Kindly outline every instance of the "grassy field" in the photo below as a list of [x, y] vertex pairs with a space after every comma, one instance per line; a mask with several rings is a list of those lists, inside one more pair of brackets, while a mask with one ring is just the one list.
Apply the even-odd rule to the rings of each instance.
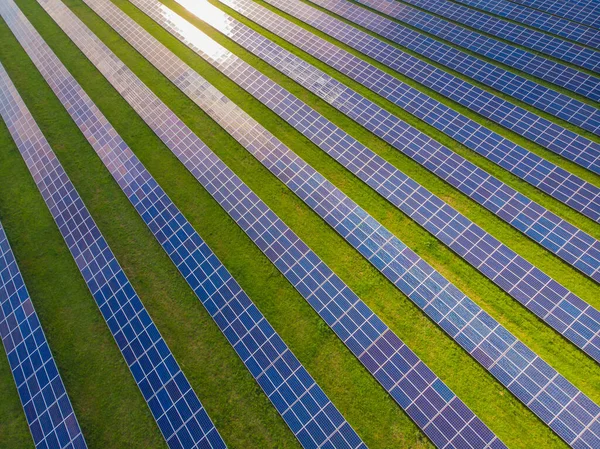
[[[127, 200], [4, 23], [0, 23], [0, 58], [122, 265], [229, 447], [235, 448], [300, 447], [292, 435]], [[53, 22], [34, 0], [17, 0], [23, 12], [238, 281], [370, 448], [430, 447], [425, 437], [254, 245]], [[0, 125], [0, 214], [90, 448], [155, 448], [166, 447], [142, 398], [6, 128]], [[272, 208], [511, 448], [560, 448], [566, 445], [482, 368], [326, 224], [79, 0], [68, 0], [70, 8]], [[596, 402], [600, 402], [600, 371], [595, 363], [365, 185], [256, 100], [203, 61], [125, 0], [115, 0], [116, 4], [375, 217]], [[285, 87], [382, 156], [448, 202], [595, 307], [600, 307], [599, 287], [319, 99], [198, 20], [170, 0], [164, 2], [235, 53]], [[599, 238], [600, 227], [463, 147], [269, 33], [260, 31], [421, 129], [537, 201]], [[33, 447], [5, 357], [0, 359], [0, 448]], [[510, 133], [482, 119], [476, 119], [598, 185], [599, 178], [532, 144], [521, 142]]]

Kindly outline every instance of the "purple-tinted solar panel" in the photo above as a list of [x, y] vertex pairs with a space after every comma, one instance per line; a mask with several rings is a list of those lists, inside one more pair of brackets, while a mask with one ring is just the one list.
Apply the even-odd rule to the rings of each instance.
[[[509, 140], [401, 81], [397, 78], [275, 14], [262, 13], [260, 6], [246, 0], [222, 0], [228, 4], [271, 31], [277, 30], [283, 38], [360, 83], [468, 147], [531, 183], [543, 189], [549, 169], [567, 172], [520, 147]], [[600, 173], [600, 144], [579, 135], [410, 55], [387, 43], [306, 4], [298, 1], [266, 0], [271, 4], [378, 61], [472, 110], [594, 172]], [[456, 51], [450, 47], [440, 50], [430, 38], [424, 47], [439, 57], [439, 61], [454, 68], [460, 67], [467, 68], [479, 81], [491, 80], [505, 92], [520, 99], [527, 99], [545, 111], [563, 117], [568, 117], [596, 133], [600, 133], [600, 110], [512, 74], [499, 72], [496, 67], [472, 57], [466, 62], [458, 62]], [[343, 0], [327, 1], [327, 7], [345, 17], [395, 41], [412, 42], [425, 37], [410, 30], [406, 32], [398, 25], [385, 18]], [[545, 167], [535, 177], [530, 174], [533, 160]]]
[[512, 0], [510, 1], [553, 14], [557, 16], [569, 19], [579, 23], [588, 25], [600, 30], [600, 4], [595, 1], [588, 1], [578, 0], [574, 1], [554, 0]]
[[594, 0], [588, 1], [578, 0], [574, 1], [552, 0], [510, 0], [513, 2], [553, 14], [557, 16], [572, 20], [579, 23], [600, 29], [600, 4]]
[[[345, 16], [354, 15], [350, 20], [361, 24], [389, 39], [485, 84], [586, 129], [591, 130], [587, 119], [572, 112], [578, 107], [586, 107], [585, 104], [541, 85], [469, 55], [463, 51], [458, 50], [444, 41], [499, 62], [584, 96], [592, 100], [597, 100], [600, 96], [599, 78], [572, 67], [527, 50], [493, 38], [399, 2], [360, 0], [362, 4], [396, 19], [392, 21], [345, 1], [331, 0], [314, 0], [313, 2]], [[412, 26], [441, 40], [436, 40], [402, 25], [396, 21]]]
[[[406, 48], [497, 90], [557, 117], [595, 133], [600, 133], [600, 125], [597, 108], [582, 102], [473, 56], [450, 45], [434, 39], [394, 21], [344, 0], [312, 0], [313, 2]], [[600, 79], [572, 68], [455, 25], [397, 2], [379, 2], [372, 0], [360, 0], [363, 4], [403, 22], [439, 36], [458, 46], [508, 65], [537, 77], [595, 100], [600, 99]], [[368, 35], [352, 30], [351, 35], [342, 39], [352, 46], [360, 46], [364, 51], [368, 48], [360, 45], [361, 41], [368, 39]], [[393, 47], [386, 47], [391, 53], [420, 66], [427, 64]], [[453, 86], [436, 87], [427, 77], [423, 77], [422, 82], [448, 97]], [[452, 76], [456, 87], [465, 86], [481, 95], [491, 95], [484, 90], [473, 87], [458, 78]], [[397, 70], [412, 78], [419, 72], [396, 62]], [[514, 125], [509, 117], [505, 119], [492, 118], [511, 130]], [[351, 26], [339, 24], [340, 28], [351, 32]], [[488, 117], [484, 108], [479, 113]], [[438, 75], [444, 71], [433, 70]], [[337, 36], [344, 36], [337, 31]]]
[[[460, 3], [522, 23], [573, 41], [599, 49], [600, 47], [600, 30], [588, 27], [538, 10], [538, 11], [516, 4], [506, 0], [496, 0], [493, 2], [486, 0], [455, 0]], [[596, 13], [600, 14], [600, 10]]]

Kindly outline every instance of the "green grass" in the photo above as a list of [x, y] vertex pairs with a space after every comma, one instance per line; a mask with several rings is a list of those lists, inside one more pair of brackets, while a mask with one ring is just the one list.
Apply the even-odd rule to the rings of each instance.
[[[295, 440], [144, 225], [5, 26], [0, 27], [0, 57], [15, 82], [182, 367], [230, 447], [299, 447]], [[37, 29], [246, 291], [369, 446], [375, 448], [424, 446], [424, 437], [271, 264], [190, 175], [33, 0], [19, 0], [19, 4]], [[524, 407], [273, 176], [79, 1], [70, 0], [68, 4], [253, 190], [339, 274], [410, 347], [511, 447], [567, 447]], [[4, 222], [90, 447], [159, 447], [164, 444], [113, 342], [17, 152], [12, 144], [1, 154], [0, 173], [8, 185], [0, 194], [0, 218]], [[596, 364], [563, 339], [313, 145], [126, 2], [119, 0], [117, 4], [327, 177], [431, 263], [593, 399], [600, 401], [600, 375]], [[439, 195], [591, 303], [598, 305], [598, 287], [546, 252], [286, 78], [220, 36], [219, 40]], [[15, 392], [12, 400], [1, 401], [0, 417], [11, 417], [7, 432], [0, 424], [0, 440], [10, 447], [27, 447], [27, 430]], [[14, 388], [4, 359], [0, 359], [0, 388]], [[572, 222], [600, 231], [574, 213]], [[0, 143], [11, 141], [3, 128]], [[64, 303], [80, 306], [73, 311]]]

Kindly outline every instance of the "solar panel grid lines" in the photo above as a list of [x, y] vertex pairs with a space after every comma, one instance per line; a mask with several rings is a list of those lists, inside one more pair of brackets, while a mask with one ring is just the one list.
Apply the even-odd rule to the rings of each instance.
[[[445, 442], [439, 447], [450, 447], [450, 442], [470, 448], [500, 449], [505, 447], [495, 436], [343, 283], [268, 208], [259, 198], [255, 195], [170, 111], [161, 110], [159, 100], [134, 77], [127, 77], [128, 70], [110, 57], [110, 62], [103, 65], [112, 83], [128, 78], [133, 82], [121, 85], [130, 94], [133, 108], [145, 111], [146, 118], [155, 131], [186, 165], [245, 231], [261, 243], [261, 248], [281, 270], [286, 269], [288, 280], [294, 276], [296, 286], [304, 291], [314, 308], [315, 301], [322, 301], [319, 308], [322, 316], [336, 321], [334, 329], [339, 334], [343, 332], [349, 348], [366, 360], [370, 354], [377, 354], [382, 347], [391, 360], [369, 362], [369, 370], [380, 378], [384, 374], [389, 382], [388, 389], [394, 388], [395, 396], [405, 398], [407, 412], [435, 442]], [[307, 414], [296, 403], [293, 410], [283, 412], [295, 427], [296, 414]], [[333, 439], [334, 447], [342, 449], [348, 446], [344, 442]], [[311, 289], [317, 281], [321, 283], [321, 289]], [[265, 388], [274, 388], [264, 377]], [[172, 135], [185, 136], [179, 140], [172, 139]], [[109, 53], [105, 53], [103, 61], [107, 61]], [[208, 307], [217, 308], [218, 301]], [[326, 444], [322, 447], [333, 447]]]
[[507, 18], [552, 34], [575, 41], [581, 44], [593, 47], [597, 49], [600, 48], [600, 31], [556, 16], [539, 11], [533, 10], [506, 0], [500, 0], [494, 3], [483, 0], [457, 0], [458, 3]]
[[[206, 2], [177, 0], [181, 5], [240, 45], [314, 93], [342, 112], [464, 193], [472, 199], [488, 209], [570, 264], [596, 280], [600, 280], [600, 242], [540, 206], [451, 151], [408, 125], [396, 117], [286, 50]], [[283, 35], [283, 24], [273, 30], [279, 35]], [[267, 14], [262, 8], [261, 13]]]
[[[568, 97], [509, 71], [472, 56], [456, 47], [446, 44], [444, 40], [466, 49], [594, 100], [599, 98], [598, 78], [531, 52], [497, 40], [398, 2], [378, 2], [370, 0], [359, 0], [358, 2], [441, 39], [436, 40], [404, 26], [400, 23], [378, 19], [378, 15], [365, 14], [355, 4], [344, 1], [316, 1], [312, 2], [328, 9], [334, 8], [338, 14], [346, 15], [353, 21], [364, 19], [365, 25], [376, 32], [385, 33], [386, 37], [401, 45], [507, 94], [549, 112], [567, 120], [569, 116], [564, 105], [574, 100]], [[554, 98], [563, 100], [559, 109], [547, 108]], [[533, 98], [527, 93], [531, 91], [537, 93]], [[577, 101], [573, 105], [580, 107], [581, 102]]]
[[563, 18], [569, 19], [578, 23], [587, 25], [600, 30], [600, 8], [596, 2], [574, 2], [562, 1], [540, 0], [510, 0], [515, 3], [550, 13]]
[[[600, 363], [600, 342], [594, 342], [593, 336], [600, 330], [600, 320], [593, 317], [599, 314], [574, 295], [468, 219], [354, 139], [293, 95], [245, 62], [228, 51], [192, 25], [156, 0], [129, 0], [136, 6], [206, 60], [272, 110], [393, 204], [420, 224], [516, 299], [565, 336], [572, 334], [571, 340]], [[568, 314], [567, 310], [576, 311], [577, 318]]]
[[[315, 27], [368, 56], [407, 76], [485, 117], [596, 173], [600, 173], [600, 145], [571, 131], [432, 66], [382, 41], [313, 8], [303, 3], [291, 2], [268, 1], [274, 6]], [[290, 23], [285, 30], [281, 31], [288, 41], [301, 48], [396, 104], [407, 107], [404, 97], [411, 91], [427, 100], [426, 95], [406, 85], [396, 78], [305, 30]], [[564, 96], [564, 99], [548, 98], [544, 93], [541, 85], [535, 94], [522, 86], [536, 85], [523, 79], [504, 78], [495, 74], [488, 79], [497, 80], [517, 98], [529, 98], [546, 109], [558, 110], [556, 105], [565, 105], [566, 116], [579, 117], [587, 121], [587, 127], [596, 133], [600, 132], [600, 111], [592, 106], [583, 104]], [[314, 0], [314, 4], [319, 4], [344, 17], [396, 41], [412, 38], [402, 31], [395, 29], [398, 25], [383, 17], [347, 2], [325, 2]], [[465, 124], [450, 126], [444, 122], [436, 126], [453, 137]], [[275, 23], [284, 20], [272, 15], [270, 20], [262, 18], [261, 25], [267, 27], [276, 27]], [[482, 70], [481, 61], [471, 57], [472, 61], [479, 61], [472, 67], [474, 73], [481, 75], [488, 71]], [[427, 113], [419, 112], [419, 108], [413, 106], [407, 110], [423, 119], [428, 117]], [[470, 123], [501, 140], [508, 141], [464, 117]], [[447, 65], [452, 60], [444, 50], [438, 57]], [[463, 116], [440, 103], [434, 102], [451, 111], [454, 120]], [[433, 117], [427, 121], [434, 126], [438, 120]], [[248, 11], [252, 18], [259, 15], [253, 11]], [[472, 144], [471, 148], [478, 149], [477, 145]], [[311, 45], [305, 45], [309, 39]], [[317, 47], [320, 51], [311, 50]]]
[[[79, 449], [88, 448], [86, 443], [47, 341], [6, 235], [2, 223], [0, 223], [0, 334], [31, 434], [36, 448]], [[4, 109], [8, 106], [4, 93], [4, 89], [0, 89], [0, 103]], [[0, 63], [0, 78], [6, 78], [4, 67]]]
[[[572, 175], [568, 172], [518, 145], [399, 80], [393, 76], [354, 56], [277, 15], [269, 12], [258, 19], [259, 9], [250, 7], [246, 9], [243, 0], [222, 0], [225, 4], [246, 11], [245, 15], [290, 42], [338, 70], [481, 155], [596, 221], [600, 218], [600, 189]], [[337, 38], [336, 26], [340, 24], [341, 34], [347, 35], [347, 31], [358, 31], [323, 13], [300, 2], [274, 0], [266, 0], [271, 4]], [[354, 39], [356, 48], [386, 63], [394, 69], [398, 65], [388, 62], [398, 59], [394, 48], [363, 33]], [[533, 116], [533, 123], [522, 117], [510, 126], [514, 128], [527, 129], [527, 134], [535, 135], [537, 140], [548, 142], [549, 134], [553, 134], [554, 145], [545, 145], [559, 150], [563, 155], [573, 155], [572, 148], [565, 148], [556, 133], [539, 134], [540, 127], [535, 115], [524, 112]], [[460, 98], [475, 110], [487, 109], [497, 116], [503, 116], [505, 120], [512, 120], [504, 115], [504, 105], [490, 94], [481, 91], [483, 98], [463, 92]], [[600, 145], [586, 139], [588, 146], [584, 149], [580, 147], [574, 159], [594, 172], [600, 173]], [[449, 75], [442, 72], [439, 77], [429, 72], [437, 69], [418, 67], [411, 64], [411, 69], [419, 73], [418, 81], [426, 77], [436, 84], [443, 84], [447, 81], [456, 85]], [[576, 195], [572, 189], [581, 189], [582, 195]], [[598, 204], [584, 206], [590, 201]], [[516, 112], [518, 108], [508, 103]]]
[[[366, 449], [365, 445], [245, 293], [156, 182], [81, 88], [30, 25], [22, 23], [21, 32], [17, 31], [28, 52], [51, 86], [145, 222], [191, 286], [238, 354], [305, 448], [322, 447], [355, 448]], [[164, 112], [160, 104], [147, 103], [152, 114]], [[151, 407], [161, 405], [155, 402]]]
[[[401, 289], [405, 292], [445, 329], [479, 361], [502, 381], [568, 443], [583, 447], [593, 447], [600, 439], [594, 432], [600, 421], [600, 408], [510, 334], [487, 314], [324, 178], [214, 88], [208, 88], [213, 91], [211, 107], [204, 109], [249, 151], [333, 227]], [[134, 22], [128, 21], [122, 20], [112, 22], [108, 16], [104, 18], [132, 45], [150, 61], [162, 61], [163, 71], [176, 74], [168, 77], [174, 83], [196, 93], [196, 99], [208, 95], [205, 82], [196, 72], [186, 70], [175, 56]], [[538, 403], [555, 409], [538, 408]], [[204, 82], [194, 83], [193, 78]], [[125, 22], [134, 26], [124, 27]]]
[[[3, 72], [0, 80], [5, 97], [0, 112], [67, 244], [109, 328], [169, 447], [174, 448], [225, 448], [224, 443], [127, 278], [68, 177], [7, 75]], [[13, 17], [5, 13], [8, 0], [0, 5], [4, 21], [11, 22]], [[165, 433], [168, 428], [171, 434]]]
[[539, 5], [545, 5], [549, 8], [551, 4], [552, 5], [560, 4], [560, 6], [565, 6], [566, 8], [583, 7], [588, 7], [595, 8], [599, 6], [597, 0], [568, 0], [557, 2], [554, 0], [509, 0], [512, 2], [520, 4], [526, 4], [529, 8], [534, 9], [541, 9], [533, 6], [534, 4]]
[[430, 12], [486, 33], [570, 63], [592, 71], [600, 73], [600, 54], [594, 50], [564, 40], [557, 37], [512, 23], [505, 20], [496, 18], [480, 12], [455, 3], [451, 3], [447, 1], [441, 2], [437, 0], [408, 0], [404, 2]]

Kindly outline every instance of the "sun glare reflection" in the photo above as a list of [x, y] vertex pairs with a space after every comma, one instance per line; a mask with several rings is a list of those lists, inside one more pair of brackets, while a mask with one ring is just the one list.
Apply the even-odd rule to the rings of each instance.
[[[230, 52], [196, 27], [164, 5], [160, 5], [160, 9], [165, 19], [171, 23], [183, 37], [201, 51], [211, 58], [219, 60], [231, 54]], [[202, 20], [209, 15], [211, 19], [206, 23], [212, 23], [212, 20], [220, 20], [219, 26], [227, 28], [230, 26], [225, 16], [220, 10], [207, 3], [204, 3], [210, 7], [199, 7], [199, 3], [186, 0], [175, 0], [195, 15]]]

